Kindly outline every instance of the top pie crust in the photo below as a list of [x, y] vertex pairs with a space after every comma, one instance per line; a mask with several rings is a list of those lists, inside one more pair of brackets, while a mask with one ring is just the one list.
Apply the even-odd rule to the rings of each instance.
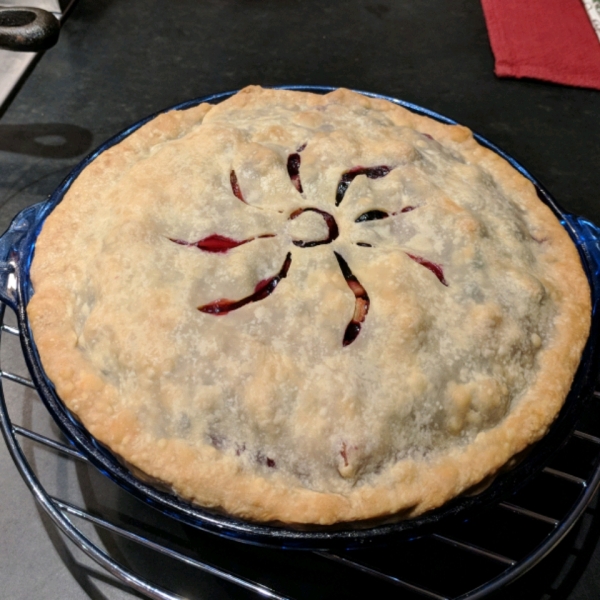
[[546, 432], [563, 403], [572, 381], [590, 326], [590, 292], [575, 247], [550, 210], [540, 202], [531, 183], [497, 155], [479, 145], [465, 127], [444, 125], [388, 102], [341, 89], [324, 95], [249, 87], [215, 107], [207, 104], [162, 114], [92, 161], [47, 219], [38, 238], [31, 274], [35, 292], [27, 310], [42, 362], [61, 399], [93, 435], [134, 468], [196, 503], [251, 520], [322, 524], [403, 515], [411, 517], [438, 506], [492, 474]]

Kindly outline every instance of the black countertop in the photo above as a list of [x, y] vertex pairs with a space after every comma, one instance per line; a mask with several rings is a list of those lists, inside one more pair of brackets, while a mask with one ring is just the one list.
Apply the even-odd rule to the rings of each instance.
[[[0, 122], [0, 229], [4, 229], [19, 209], [45, 198], [84, 155], [107, 138], [146, 115], [187, 99], [256, 83], [264, 85], [301, 84], [349, 87], [397, 97], [446, 115], [482, 134], [525, 165], [553, 194], [564, 208], [600, 223], [600, 91], [569, 88], [530, 80], [497, 80], [481, 7], [476, 0], [363, 1], [269, 0], [180, 0], [169, 2], [143, 1], [81, 0], [64, 27], [58, 45], [46, 53]], [[600, 527], [591, 510], [583, 524], [537, 568], [495, 598], [589, 600], [600, 597], [600, 548], [596, 548]], [[116, 587], [101, 593], [83, 584], [80, 566], [62, 556], [53, 577], [63, 580], [64, 598], [121, 598], [125, 592]], [[12, 598], [46, 597], [41, 586], [38, 597], [30, 591], [30, 570], [0, 567], [0, 581], [8, 582]], [[0, 542], [0, 564], [10, 565], [11, 548]], [[244, 598], [246, 594], [227, 587], [218, 597]], [[198, 597], [217, 597], [199, 588]], [[19, 477], [7, 467], [5, 477]]]

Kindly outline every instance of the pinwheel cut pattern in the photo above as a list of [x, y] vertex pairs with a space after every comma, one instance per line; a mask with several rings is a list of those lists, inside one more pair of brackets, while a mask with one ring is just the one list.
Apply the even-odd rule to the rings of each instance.
[[[292, 265], [293, 253], [289, 250], [283, 259], [281, 268], [277, 273], [257, 283], [252, 294], [236, 300], [222, 298], [198, 307], [198, 311], [215, 316], [224, 316], [248, 304], [265, 299], [274, 292], [279, 284], [287, 275]], [[343, 335], [342, 342], [343, 346], [348, 346], [357, 339], [368, 313], [370, 304], [369, 295], [344, 258], [339, 252], [333, 252], [348, 287], [355, 297], [355, 305], [354, 312]], [[241, 240], [235, 240], [216, 233], [194, 242], [189, 242], [178, 239], [170, 239], [176, 244], [196, 247], [203, 252], [218, 253], [226, 253], [232, 249], [262, 238], [277, 237], [274, 233]], [[334, 206], [339, 208], [350, 185], [356, 177], [363, 175], [370, 179], [385, 178], [394, 168], [386, 165], [377, 165], [372, 167], [357, 166], [341, 174], [336, 192]], [[333, 215], [320, 209], [312, 207], [306, 207], [293, 210], [287, 219], [293, 220], [306, 212], [314, 212], [322, 217], [328, 230], [325, 238], [314, 240], [292, 240], [293, 245], [299, 248], [307, 248], [331, 243], [339, 237], [339, 228]], [[288, 156], [287, 171], [293, 185], [299, 194], [304, 194], [300, 176], [301, 152], [306, 148], [306, 143]], [[434, 274], [442, 285], [448, 286], [442, 266], [412, 253], [405, 252], [408, 257]], [[365, 212], [355, 219], [356, 223], [385, 219], [414, 210], [418, 207], [407, 206], [396, 213], [391, 213], [381, 210], [372, 210]], [[237, 178], [235, 171], [231, 169], [230, 180], [232, 193], [240, 201], [247, 204]], [[358, 247], [373, 247], [369, 243], [357, 242]]]

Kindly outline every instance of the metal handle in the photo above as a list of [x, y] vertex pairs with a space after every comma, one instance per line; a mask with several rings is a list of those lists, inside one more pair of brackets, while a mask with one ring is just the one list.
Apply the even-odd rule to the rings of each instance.
[[17, 305], [17, 279], [19, 272], [22, 254], [22, 244], [30, 232], [34, 231], [48, 208], [48, 202], [41, 202], [23, 210], [15, 217], [6, 231], [0, 238], [0, 299], [15, 310]]
[[36, 52], [46, 50], [56, 44], [59, 35], [60, 25], [56, 17], [51, 13], [41, 9], [26, 7], [0, 7], [0, 48], [19, 51]]

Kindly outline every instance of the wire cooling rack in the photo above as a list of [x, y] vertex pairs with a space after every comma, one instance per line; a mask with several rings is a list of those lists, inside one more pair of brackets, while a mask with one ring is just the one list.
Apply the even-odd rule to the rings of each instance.
[[[8, 449], [17, 467], [40, 507], [75, 545], [130, 588], [150, 598], [176, 600], [212, 597], [210, 590], [216, 585], [229, 598], [317, 599], [360, 596], [367, 592], [377, 598], [398, 598], [420, 600], [474, 600], [483, 598], [516, 579], [549, 553], [570, 530], [589, 504], [600, 480], [600, 393], [596, 392], [587, 407], [579, 425], [549, 466], [510, 498], [468, 519], [443, 524], [434, 531], [395, 542], [385, 547], [331, 552], [314, 552], [258, 547], [224, 539], [178, 522], [131, 497], [88, 464], [84, 456], [64, 440], [43, 407], [23, 363], [14, 315], [0, 302], [0, 424]], [[10, 417], [19, 413], [21, 424]]]

